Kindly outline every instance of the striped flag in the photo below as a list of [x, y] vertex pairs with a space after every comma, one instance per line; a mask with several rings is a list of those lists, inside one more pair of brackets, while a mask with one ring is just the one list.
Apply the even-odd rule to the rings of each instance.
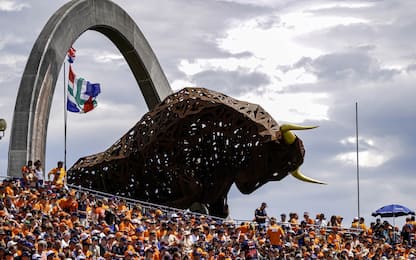
[[76, 52], [75, 48], [71, 47], [68, 51], [67, 53], [68, 61], [69, 63], [73, 63], [75, 58], [75, 54]]
[[94, 109], [97, 105], [96, 98], [101, 91], [99, 83], [91, 83], [84, 79], [76, 76], [72, 69], [72, 65], [70, 63], [69, 70], [69, 76], [67, 94], [67, 110], [71, 112], [78, 113], [86, 113]]

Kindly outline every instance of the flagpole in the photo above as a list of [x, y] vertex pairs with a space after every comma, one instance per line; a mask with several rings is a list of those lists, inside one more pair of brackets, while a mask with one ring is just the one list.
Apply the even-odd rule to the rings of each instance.
[[[67, 164], [66, 165], [67, 157], [67, 97], [66, 78], [66, 71], [65, 60], [64, 63], [64, 100], [63, 104], [64, 102], [64, 168], [66, 172], [66, 168]], [[66, 179], [65, 181], [66, 184]], [[65, 177], [66, 178], [66, 174]]]
[[360, 194], [359, 175], [359, 152], [358, 127], [358, 103], [357, 101], [355, 105], [356, 109], [356, 163], [357, 181], [357, 196], [358, 214], [359, 219], [360, 217]]

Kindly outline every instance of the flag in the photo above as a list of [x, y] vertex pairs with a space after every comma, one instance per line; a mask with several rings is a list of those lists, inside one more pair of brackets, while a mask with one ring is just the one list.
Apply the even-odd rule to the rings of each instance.
[[69, 63], [73, 63], [75, 58], [75, 54], [76, 52], [75, 48], [71, 47], [68, 51], [67, 53], [68, 61]]
[[69, 76], [67, 94], [67, 110], [71, 112], [80, 113], [86, 113], [90, 111], [96, 107], [97, 103], [95, 99], [101, 91], [99, 83], [92, 83], [80, 77], [77, 77], [73, 71], [70, 63], [69, 70]]

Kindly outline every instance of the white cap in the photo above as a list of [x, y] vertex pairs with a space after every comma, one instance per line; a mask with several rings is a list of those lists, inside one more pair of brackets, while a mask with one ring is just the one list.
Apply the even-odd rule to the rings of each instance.
[[7, 245], [8, 248], [13, 246], [17, 245], [17, 242], [16, 242], [12, 240], [8, 242]]
[[80, 236], [80, 240], [82, 241], [88, 239], [89, 237], [90, 236], [86, 233], [82, 233]]
[[41, 259], [41, 255], [36, 253], [32, 255], [32, 259], [34, 260]]

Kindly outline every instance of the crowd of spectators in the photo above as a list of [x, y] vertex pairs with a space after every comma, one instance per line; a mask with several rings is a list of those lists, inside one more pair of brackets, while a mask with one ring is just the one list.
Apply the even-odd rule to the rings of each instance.
[[406, 218], [406, 224], [400, 229], [385, 221], [378, 219], [367, 227], [363, 218], [356, 218], [349, 224], [344, 224], [341, 216], [332, 216], [328, 221], [323, 213], [312, 217], [307, 211], [301, 220], [296, 213], [282, 214], [279, 219], [267, 216], [265, 203], [253, 212], [254, 220], [237, 222], [230, 220], [224, 220], [187, 211], [168, 212], [157, 208], [144, 208], [141, 204], [128, 205], [125, 200], [117, 197], [103, 198], [92, 194], [65, 188], [59, 185], [51, 185], [46, 182], [39, 185], [25, 185], [25, 181], [5, 179], [0, 185], [0, 259], [150, 259], [154, 260], [167, 259], [307, 259], [416, 259], [416, 246], [414, 237], [416, 224], [414, 216]]

